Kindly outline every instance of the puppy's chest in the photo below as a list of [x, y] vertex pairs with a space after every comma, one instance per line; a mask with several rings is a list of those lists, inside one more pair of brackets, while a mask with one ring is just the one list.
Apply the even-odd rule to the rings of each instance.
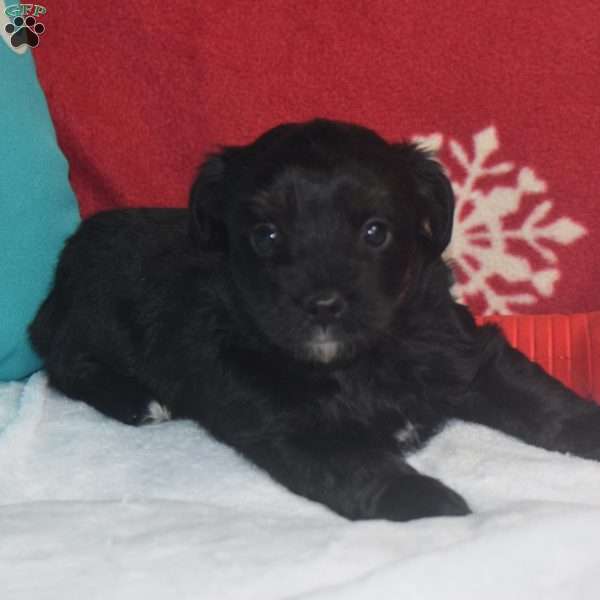
[[343, 372], [332, 374], [332, 395], [319, 398], [319, 405], [325, 420], [338, 423], [348, 421], [359, 423], [384, 435], [393, 435], [402, 446], [415, 446], [426, 439], [439, 424], [441, 417], [429, 405], [415, 382], [398, 380], [387, 382], [371, 372], [356, 369], [351, 372]]

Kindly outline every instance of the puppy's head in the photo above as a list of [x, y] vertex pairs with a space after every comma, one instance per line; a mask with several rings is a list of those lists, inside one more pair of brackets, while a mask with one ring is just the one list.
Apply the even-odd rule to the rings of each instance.
[[302, 360], [334, 364], [374, 345], [389, 327], [395, 315], [417, 289], [423, 267], [437, 259], [450, 241], [454, 204], [451, 186], [438, 164], [414, 144], [391, 144], [366, 128], [333, 121], [317, 120], [302, 124], [285, 124], [272, 129], [246, 147], [226, 147], [221, 153], [210, 156], [201, 169], [191, 193], [191, 236], [203, 251], [226, 253], [239, 301], [243, 303], [243, 311], [272, 344]]

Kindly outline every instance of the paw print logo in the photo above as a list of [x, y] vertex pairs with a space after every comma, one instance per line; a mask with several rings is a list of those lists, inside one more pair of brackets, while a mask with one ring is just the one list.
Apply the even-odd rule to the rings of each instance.
[[21, 16], [16, 16], [13, 23], [6, 24], [5, 31], [11, 36], [10, 40], [13, 47], [18, 48], [23, 45], [27, 45], [32, 48], [38, 47], [39, 42], [39, 36], [45, 32], [45, 26], [41, 23], [37, 22], [35, 16], [28, 16], [24, 18]]

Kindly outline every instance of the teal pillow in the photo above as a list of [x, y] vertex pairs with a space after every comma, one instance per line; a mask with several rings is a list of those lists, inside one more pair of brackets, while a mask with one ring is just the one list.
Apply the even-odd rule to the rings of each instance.
[[4, 27], [9, 21], [5, 14], [2, 0], [0, 0], [0, 71], [3, 83], [0, 89], [0, 163], [2, 167], [0, 178], [0, 380], [20, 379], [40, 368], [40, 361], [28, 342], [27, 327], [48, 292], [57, 258], [66, 237], [73, 232], [79, 221], [78, 205], [68, 180], [68, 165], [58, 146], [44, 96], [36, 77], [31, 51], [18, 53], [11, 48]]

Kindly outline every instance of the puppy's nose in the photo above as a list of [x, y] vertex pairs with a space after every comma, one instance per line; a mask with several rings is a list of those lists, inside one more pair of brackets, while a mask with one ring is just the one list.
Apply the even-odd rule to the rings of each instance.
[[307, 297], [305, 301], [305, 310], [321, 324], [324, 325], [329, 323], [340, 317], [346, 309], [346, 300], [337, 292], [326, 292]]

